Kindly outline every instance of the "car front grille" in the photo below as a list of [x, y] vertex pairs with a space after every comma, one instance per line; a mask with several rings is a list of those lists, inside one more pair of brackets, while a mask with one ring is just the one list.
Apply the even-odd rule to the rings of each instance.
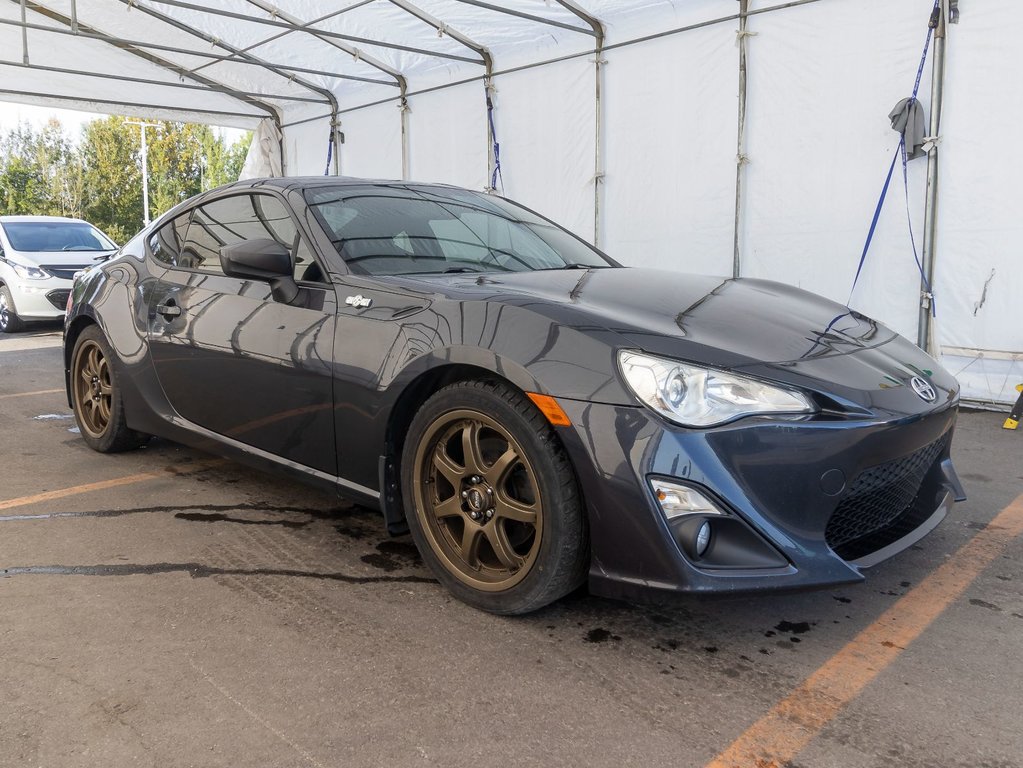
[[948, 440], [947, 435], [910, 455], [868, 468], [856, 476], [826, 526], [825, 537], [827, 544], [840, 556], [847, 560], [855, 559], [883, 547], [909, 532], [905, 524], [911, 517], [915, 521], [918, 515], [914, 505], [926, 475], [946, 447]]
[[54, 307], [62, 311], [66, 309], [68, 298], [71, 291], [68, 289], [56, 289], [46, 294], [46, 297]]
[[41, 268], [53, 276], [61, 279], [72, 280], [75, 273], [89, 268], [92, 265], [84, 265], [73, 266], [63, 265], [40, 265]]

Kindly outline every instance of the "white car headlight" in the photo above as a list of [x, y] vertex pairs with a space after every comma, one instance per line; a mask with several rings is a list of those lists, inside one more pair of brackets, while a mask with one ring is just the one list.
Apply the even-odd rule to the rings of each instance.
[[21, 264], [8, 259], [8, 262], [14, 270], [22, 279], [31, 280], [38, 280], [47, 279], [51, 277], [49, 273], [39, 267], [32, 265]]
[[734, 374], [622, 349], [619, 353], [619, 363], [626, 382], [640, 401], [674, 423], [690, 427], [708, 427], [722, 424], [745, 416], [769, 413], [801, 414], [817, 411], [812, 402], [804, 394]]

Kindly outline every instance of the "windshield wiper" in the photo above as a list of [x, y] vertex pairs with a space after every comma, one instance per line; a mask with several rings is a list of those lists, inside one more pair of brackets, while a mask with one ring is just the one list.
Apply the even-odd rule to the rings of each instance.
[[540, 269], [535, 271], [577, 270], [584, 270], [604, 268], [611, 265], [601, 265], [578, 263], [569, 263], [564, 265]]

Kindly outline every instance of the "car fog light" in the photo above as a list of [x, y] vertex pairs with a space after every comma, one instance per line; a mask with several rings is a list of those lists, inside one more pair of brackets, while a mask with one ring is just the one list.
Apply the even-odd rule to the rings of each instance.
[[704, 521], [697, 533], [695, 541], [695, 550], [697, 557], [702, 557], [706, 552], [711, 540], [711, 526], [709, 521]]
[[679, 517], [691, 515], [722, 515], [726, 513], [697, 490], [684, 486], [654, 478], [650, 482], [655, 496], [665, 516], [669, 521]]

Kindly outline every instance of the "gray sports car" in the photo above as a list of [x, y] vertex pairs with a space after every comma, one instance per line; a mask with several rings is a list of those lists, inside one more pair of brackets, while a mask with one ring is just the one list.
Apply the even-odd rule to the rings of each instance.
[[538, 214], [502, 198], [445, 186], [319, 177], [244, 182], [208, 192], [176, 207], [75, 283], [65, 321], [67, 393], [85, 441], [98, 451], [125, 451], [159, 435], [316, 482], [381, 511], [392, 534], [409, 531], [437, 579], [460, 598], [487, 611], [512, 614], [537, 609], [584, 583], [601, 595], [747, 591], [816, 587], [861, 581], [864, 569], [911, 545], [938, 524], [962, 490], [949, 457], [959, 395], [956, 381], [925, 353], [882, 325], [831, 301], [789, 286], [754, 279], [725, 279], [624, 267]]

